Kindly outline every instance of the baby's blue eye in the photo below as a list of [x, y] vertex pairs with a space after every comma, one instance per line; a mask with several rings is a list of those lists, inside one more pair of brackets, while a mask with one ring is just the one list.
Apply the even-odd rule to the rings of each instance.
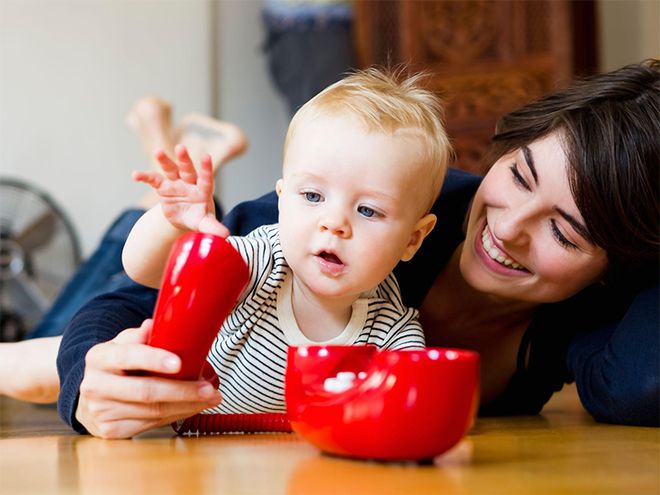
[[313, 192], [306, 192], [304, 193], [303, 193], [306, 200], [312, 203], [317, 203], [321, 201], [321, 196], [319, 193]]
[[369, 218], [373, 217], [377, 215], [376, 211], [368, 207], [364, 206], [359, 206], [356, 210], [363, 216]]

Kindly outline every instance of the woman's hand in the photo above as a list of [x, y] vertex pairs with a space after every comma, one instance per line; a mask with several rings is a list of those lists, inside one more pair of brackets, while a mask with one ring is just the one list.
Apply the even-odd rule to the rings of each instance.
[[133, 172], [133, 179], [150, 185], [159, 196], [162, 212], [166, 219], [173, 225], [181, 230], [197, 231], [227, 237], [229, 233], [225, 226], [216, 219], [213, 198], [214, 183], [212, 159], [208, 154], [202, 157], [199, 173], [196, 169], [185, 146], [177, 145], [175, 149], [176, 161], [171, 160], [162, 150], [157, 151], [156, 156], [164, 174], [154, 171]]
[[126, 372], [139, 370], [158, 373], [176, 373], [181, 367], [180, 359], [174, 353], [146, 345], [153, 321], [146, 320], [140, 327], [125, 330], [112, 340], [95, 346], [87, 353], [84, 377], [80, 387], [80, 396], [75, 417], [92, 435], [103, 438], [129, 438], [147, 430], [168, 424], [175, 420], [188, 417], [220, 403], [220, 393], [209, 382], [172, 380], [160, 377], [131, 375]]

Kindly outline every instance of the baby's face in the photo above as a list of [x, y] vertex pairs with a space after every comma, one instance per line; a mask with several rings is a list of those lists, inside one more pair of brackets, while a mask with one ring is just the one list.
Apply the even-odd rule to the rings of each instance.
[[415, 237], [416, 226], [423, 216], [428, 198], [420, 198], [420, 186], [425, 180], [422, 159], [421, 139], [408, 130], [392, 133], [370, 132], [353, 116], [321, 116], [315, 115], [300, 123], [287, 147], [283, 178], [278, 183], [281, 242], [285, 257], [295, 274], [297, 282], [323, 297], [356, 297], [380, 283], [401, 259], [409, 259], [414, 253], [411, 244]]

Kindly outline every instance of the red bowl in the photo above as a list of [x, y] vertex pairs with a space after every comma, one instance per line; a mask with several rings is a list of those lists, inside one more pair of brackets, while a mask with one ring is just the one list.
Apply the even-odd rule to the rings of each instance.
[[[457, 349], [439, 348], [411, 351], [378, 351], [374, 346], [310, 346], [289, 348], [285, 384], [287, 412], [293, 430], [324, 452], [344, 456], [390, 461], [423, 460], [432, 458], [446, 451], [459, 442], [471, 425], [477, 409], [479, 393], [479, 355], [475, 352]], [[340, 372], [353, 372], [356, 376], [352, 382], [347, 382], [343, 391], [330, 391], [328, 386]]]

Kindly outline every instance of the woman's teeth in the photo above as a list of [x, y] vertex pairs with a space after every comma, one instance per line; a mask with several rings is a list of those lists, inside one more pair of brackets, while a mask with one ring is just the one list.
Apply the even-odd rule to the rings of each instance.
[[502, 254], [497, 248], [492, 245], [490, 238], [487, 232], [487, 228], [484, 228], [482, 235], [482, 244], [485, 251], [489, 256], [491, 258], [499, 263], [511, 268], [524, 271], [524, 267], [518, 263]]

